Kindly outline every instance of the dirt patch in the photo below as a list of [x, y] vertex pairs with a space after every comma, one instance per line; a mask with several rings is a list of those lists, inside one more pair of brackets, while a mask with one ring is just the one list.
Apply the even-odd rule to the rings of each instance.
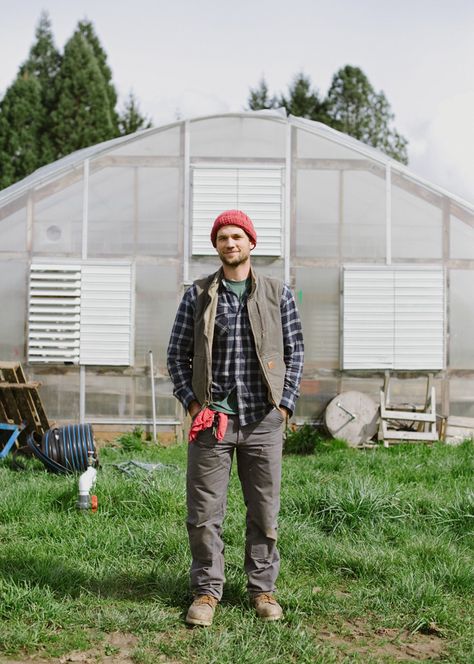
[[382, 628], [374, 630], [361, 620], [344, 621], [340, 626], [322, 630], [317, 633], [316, 638], [320, 642], [333, 647], [341, 653], [341, 657], [352, 654], [363, 654], [382, 661], [389, 658], [393, 661], [402, 661], [406, 662], [413, 661], [437, 660], [442, 656], [445, 644], [444, 640], [435, 634], [412, 633], [406, 630], [401, 630], [393, 628]]
[[[95, 647], [85, 651], [74, 651], [58, 658], [45, 658], [34, 655], [26, 656], [16, 659], [0, 659], [0, 664], [20, 664], [18, 662], [36, 664], [67, 664], [71, 663], [82, 664], [133, 664], [132, 654], [138, 642], [138, 638], [131, 634], [115, 632], [107, 635], [104, 641]], [[165, 660], [157, 659], [162, 664], [167, 664]]]
[[132, 654], [138, 642], [138, 638], [131, 634], [115, 632], [107, 635], [106, 639], [100, 646], [84, 652], [77, 651], [64, 655], [58, 659], [58, 664], [78, 663], [83, 664], [96, 664], [99, 662], [102, 664], [133, 664]]

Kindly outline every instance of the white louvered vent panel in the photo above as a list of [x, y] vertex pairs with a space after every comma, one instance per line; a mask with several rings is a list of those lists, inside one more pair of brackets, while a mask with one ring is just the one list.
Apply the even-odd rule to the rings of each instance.
[[253, 220], [256, 229], [258, 240], [254, 255], [280, 256], [282, 252], [282, 169], [218, 168], [193, 168], [193, 192], [192, 251], [193, 255], [214, 255], [215, 251], [210, 242], [210, 233], [214, 219], [225, 209], [241, 209]]
[[442, 268], [422, 269], [410, 269], [403, 266], [387, 268], [374, 267], [365, 269], [344, 268], [344, 340], [343, 369], [437, 370], [444, 368], [444, 279]]
[[34, 363], [49, 363], [54, 362], [79, 364], [80, 336], [81, 265], [52, 265], [32, 264], [30, 272], [28, 330], [28, 361]]
[[132, 318], [132, 274], [130, 265], [83, 265], [82, 281], [80, 363], [86, 365], [108, 365], [127, 366], [132, 363], [131, 332]]
[[343, 355], [343, 368], [351, 369], [391, 368], [393, 364], [394, 297], [393, 286], [393, 273], [389, 271], [383, 271], [375, 273], [371, 270], [354, 270], [344, 269], [344, 307], [343, 328], [344, 332]]
[[444, 348], [444, 282], [442, 268], [431, 270], [395, 270], [394, 274], [395, 292], [395, 346], [394, 369], [400, 369], [425, 370], [429, 369], [438, 370], [443, 368]]

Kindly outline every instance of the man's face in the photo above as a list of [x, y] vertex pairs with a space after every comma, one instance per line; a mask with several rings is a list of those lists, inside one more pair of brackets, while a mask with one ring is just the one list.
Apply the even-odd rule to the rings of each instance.
[[249, 260], [251, 250], [255, 246], [245, 232], [238, 226], [227, 225], [219, 228], [216, 239], [216, 249], [223, 264], [233, 267], [235, 267]]

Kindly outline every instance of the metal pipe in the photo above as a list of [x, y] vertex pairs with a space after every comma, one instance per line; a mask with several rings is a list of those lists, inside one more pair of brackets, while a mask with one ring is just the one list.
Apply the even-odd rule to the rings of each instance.
[[183, 185], [184, 203], [183, 218], [184, 216], [183, 241], [183, 283], [186, 284], [189, 280], [189, 275], [190, 239], [190, 179], [191, 175], [190, 152], [190, 125], [189, 121], [184, 121], [184, 153], [183, 157], [184, 179]]
[[83, 198], [82, 221], [82, 260], [85, 261], [88, 257], [88, 225], [89, 187], [89, 176], [90, 172], [89, 165], [90, 164], [89, 159], [85, 159], [83, 166]]
[[86, 390], [86, 369], [85, 365], [81, 365], [79, 371], [79, 418], [80, 424], [85, 424], [85, 412]]
[[[81, 251], [82, 262], [87, 261], [88, 255], [88, 230], [89, 186], [90, 164], [89, 159], [85, 159], [83, 166], [83, 197], [82, 220], [82, 253]], [[80, 366], [79, 379], [79, 417], [81, 425], [85, 423], [86, 375], [85, 365], [82, 363], [79, 349], [79, 362]], [[81, 282], [82, 280], [82, 264], [81, 266]]]
[[385, 171], [385, 197], [386, 207], [385, 211], [386, 249], [386, 265], [392, 265], [392, 195], [391, 172], [391, 165], [387, 163]]
[[156, 443], [156, 414], [155, 391], [154, 370], [153, 359], [153, 355], [152, 350], [149, 350], [150, 368], [151, 387], [152, 397], [152, 408], [153, 430], [153, 442]]
[[291, 171], [292, 165], [292, 126], [289, 121], [287, 125], [286, 136], [285, 173], [285, 193], [284, 210], [282, 216], [284, 220], [283, 254], [284, 260], [284, 280], [287, 285], [290, 285], [291, 274], [290, 270], [291, 258], [291, 179], [292, 175]]

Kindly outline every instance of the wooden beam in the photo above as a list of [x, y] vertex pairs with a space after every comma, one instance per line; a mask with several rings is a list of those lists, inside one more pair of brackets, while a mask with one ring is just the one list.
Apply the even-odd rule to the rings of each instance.
[[424, 413], [407, 411], [403, 411], [387, 410], [384, 408], [381, 413], [381, 417], [384, 419], [395, 420], [411, 421], [422, 422], [436, 422], [436, 415], [432, 413]]
[[390, 440], [392, 439], [396, 440], [419, 441], [438, 441], [438, 432], [429, 432], [399, 431], [388, 429], [384, 433], [384, 440]]
[[23, 383], [18, 383], [0, 382], [0, 388], [14, 390], [20, 390], [37, 389], [43, 383], [39, 382]]
[[18, 362], [5, 361], [1, 361], [0, 364], [0, 370], [6, 369], [13, 370], [17, 369], [20, 366]]

